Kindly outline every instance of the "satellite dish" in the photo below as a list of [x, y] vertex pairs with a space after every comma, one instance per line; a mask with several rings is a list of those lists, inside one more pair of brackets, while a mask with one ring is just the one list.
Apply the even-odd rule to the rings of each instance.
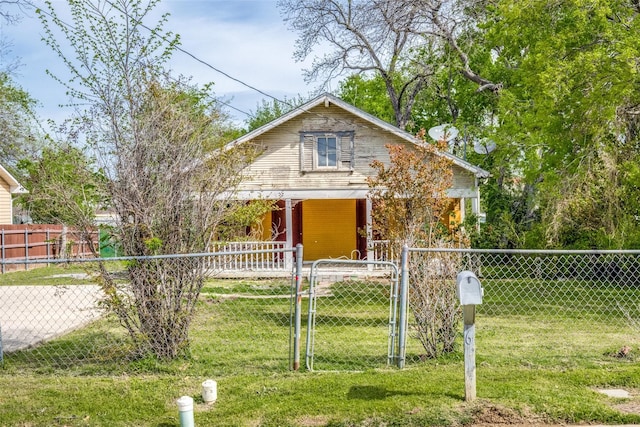
[[478, 139], [474, 141], [473, 149], [477, 154], [487, 155], [492, 152], [496, 149], [496, 144], [493, 140], [487, 139]]
[[26, 188], [21, 185], [19, 185], [16, 189], [11, 192], [11, 194], [28, 194], [29, 192]]
[[436, 141], [443, 141], [448, 142], [457, 137], [458, 133], [458, 129], [453, 126], [449, 124], [442, 124], [429, 129], [428, 133], [431, 138]]

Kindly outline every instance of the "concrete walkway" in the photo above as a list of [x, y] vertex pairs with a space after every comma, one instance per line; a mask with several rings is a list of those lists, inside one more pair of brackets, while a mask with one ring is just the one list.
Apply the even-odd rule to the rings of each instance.
[[99, 287], [95, 285], [71, 285], [67, 286], [0, 286], [0, 331], [2, 352], [6, 353], [35, 346], [42, 343], [63, 335], [88, 323], [100, 316], [101, 312], [97, 305], [101, 293]]

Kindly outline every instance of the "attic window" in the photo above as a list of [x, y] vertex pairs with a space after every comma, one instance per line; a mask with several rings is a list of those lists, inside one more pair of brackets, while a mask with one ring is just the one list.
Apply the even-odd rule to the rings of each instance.
[[337, 140], [336, 136], [330, 135], [316, 137], [316, 149], [317, 153], [316, 158], [316, 168], [327, 167], [336, 167], [338, 154], [337, 145]]
[[338, 132], [301, 132], [300, 137], [300, 155], [301, 171], [352, 171], [354, 164], [353, 141], [354, 131], [340, 131]]

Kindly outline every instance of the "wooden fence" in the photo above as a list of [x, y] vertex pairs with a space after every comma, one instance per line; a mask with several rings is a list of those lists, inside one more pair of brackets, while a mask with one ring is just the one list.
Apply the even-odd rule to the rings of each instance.
[[[0, 260], [4, 261], [11, 260], [22, 260], [53, 259], [62, 257], [69, 258], [84, 258], [93, 257], [98, 250], [99, 239], [97, 229], [90, 237], [90, 242], [71, 229], [67, 229], [63, 234], [63, 226], [46, 224], [27, 224], [25, 225], [0, 225]], [[29, 264], [6, 264], [2, 263], [2, 273], [8, 270], [28, 269]], [[90, 248], [93, 243], [95, 252]]]

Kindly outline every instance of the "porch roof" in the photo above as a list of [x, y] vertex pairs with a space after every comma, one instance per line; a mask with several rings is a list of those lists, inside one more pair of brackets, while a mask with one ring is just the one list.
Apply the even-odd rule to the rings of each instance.
[[9, 185], [9, 189], [11, 194], [16, 194], [27, 193], [27, 190], [0, 164], [0, 177]]
[[[351, 189], [337, 188], [328, 188], [322, 189], [314, 188], [312, 189], [275, 189], [253, 190], [238, 191], [228, 196], [238, 200], [253, 200], [257, 199], [272, 200], [282, 200], [286, 199], [297, 200], [322, 199], [367, 199], [370, 190], [367, 188], [355, 188]], [[478, 195], [477, 191], [470, 189], [451, 189], [447, 191], [447, 196], [453, 198], [476, 198]]]

